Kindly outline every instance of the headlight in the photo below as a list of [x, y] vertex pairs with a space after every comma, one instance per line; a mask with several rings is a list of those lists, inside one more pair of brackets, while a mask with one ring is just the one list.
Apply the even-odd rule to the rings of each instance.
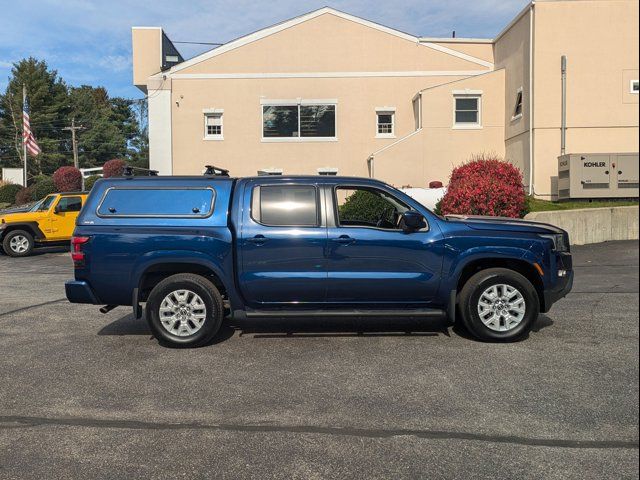
[[543, 238], [550, 239], [553, 243], [553, 250], [557, 252], [569, 252], [569, 245], [568, 238], [562, 233], [557, 234], [542, 234], [539, 236]]

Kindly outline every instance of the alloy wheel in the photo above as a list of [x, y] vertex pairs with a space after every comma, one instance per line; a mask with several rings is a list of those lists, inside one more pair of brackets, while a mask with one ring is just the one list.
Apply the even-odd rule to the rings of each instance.
[[480, 295], [477, 308], [480, 319], [486, 327], [494, 331], [501, 332], [506, 332], [515, 328], [521, 323], [525, 316], [526, 310], [526, 306], [524, 298], [520, 291], [511, 285], [503, 284], [497, 284], [489, 287]]
[[170, 292], [162, 301], [159, 310], [159, 316], [162, 326], [170, 333], [174, 335], [183, 337], [193, 335], [201, 329], [206, 319], [206, 307], [204, 302], [200, 296], [191, 290], [181, 289]]
[[28, 238], [23, 235], [17, 235], [12, 237], [9, 243], [9, 246], [12, 251], [19, 254], [24, 253], [28, 250], [29, 246], [29, 242]]

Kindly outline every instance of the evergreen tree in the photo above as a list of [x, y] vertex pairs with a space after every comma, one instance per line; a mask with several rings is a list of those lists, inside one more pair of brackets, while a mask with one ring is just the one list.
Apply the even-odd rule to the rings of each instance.
[[31, 128], [42, 151], [40, 155], [28, 159], [29, 175], [39, 175], [43, 173], [52, 173], [57, 167], [68, 163], [69, 142], [61, 129], [65, 124], [68, 115], [67, 86], [54, 70], [49, 70], [46, 63], [30, 57], [14, 64], [6, 91], [0, 98], [0, 163], [4, 166], [19, 166], [23, 165], [22, 132], [23, 85], [26, 86], [30, 108], [30, 120]]
[[40, 156], [28, 158], [29, 176], [52, 173], [61, 166], [73, 164], [73, 150], [70, 131], [62, 129], [71, 125], [72, 120], [84, 129], [76, 131], [80, 167], [101, 166], [110, 159], [119, 158], [138, 166], [148, 166], [148, 143], [146, 123], [146, 100], [132, 100], [109, 96], [105, 88], [88, 86], [68, 87], [55, 71], [48, 69], [46, 62], [28, 58], [15, 63], [6, 91], [0, 97], [0, 166], [22, 167], [22, 84], [26, 85], [30, 105], [31, 127], [42, 150]]

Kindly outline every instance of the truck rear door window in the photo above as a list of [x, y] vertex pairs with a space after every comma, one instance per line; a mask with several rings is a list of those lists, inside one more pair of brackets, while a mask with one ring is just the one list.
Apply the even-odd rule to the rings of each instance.
[[259, 223], [269, 226], [318, 226], [318, 211], [317, 188], [312, 185], [262, 185], [254, 188], [252, 202], [252, 218]]
[[197, 217], [207, 217], [212, 214], [214, 205], [214, 190], [208, 187], [196, 188], [119, 188], [115, 187], [107, 190], [97, 209], [98, 215], [104, 217], [176, 217], [180, 218]]

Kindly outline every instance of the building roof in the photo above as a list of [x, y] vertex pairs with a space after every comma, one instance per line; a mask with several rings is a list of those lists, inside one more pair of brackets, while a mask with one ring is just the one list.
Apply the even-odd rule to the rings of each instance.
[[214, 48], [181, 63], [162, 73], [167, 74], [175, 73], [214, 57], [290, 28], [325, 14], [330, 14], [403, 39], [476, 64], [489, 68], [494, 68], [492, 63], [473, 56], [438, 44], [433, 42], [443, 43], [446, 39], [424, 39], [353, 15], [328, 7], [324, 7], [314, 11], [295, 17], [235, 39], [221, 46]]

